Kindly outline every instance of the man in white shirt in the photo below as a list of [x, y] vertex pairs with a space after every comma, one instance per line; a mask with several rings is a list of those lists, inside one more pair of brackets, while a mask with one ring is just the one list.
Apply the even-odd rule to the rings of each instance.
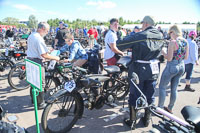
[[110, 29], [107, 33], [105, 37], [105, 44], [106, 48], [104, 53], [104, 57], [107, 62], [108, 67], [110, 65], [115, 65], [117, 61], [119, 58], [118, 59], [117, 54], [119, 54], [123, 56], [124, 56], [124, 53], [117, 48], [116, 46], [117, 36], [116, 32], [118, 29], [119, 24], [117, 19], [114, 18], [110, 20]]
[[[52, 56], [48, 54], [48, 50], [46, 46], [45, 42], [43, 38], [48, 32], [49, 31], [49, 27], [48, 23], [44, 22], [40, 22], [38, 25], [38, 27], [37, 31], [32, 33], [29, 37], [27, 43], [28, 44], [27, 47], [28, 47], [27, 52], [27, 57], [28, 59], [33, 61], [43, 66], [43, 65], [42, 61], [45, 59], [56, 60], [58, 61], [60, 58], [56, 56]], [[44, 101], [44, 92], [40, 92], [37, 98], [38, 104], [40, 109], [44, 108], [46, 105]], [[42, 67], [42, 86], [44, 89], [45, 85], [45, 72], [44, 67]]]

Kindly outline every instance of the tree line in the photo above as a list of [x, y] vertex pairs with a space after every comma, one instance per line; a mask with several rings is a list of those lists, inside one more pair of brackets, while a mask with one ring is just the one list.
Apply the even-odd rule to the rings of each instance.
[[[92, 20], [86, 20], [78, 19], [70, 21], [71, 20], [65, 19], [61, 19], [57, 18], [55, 19], [51, 19], [47, 20], [47, 23], [52, 27], [57, 27], [59, 26], [59, 22], [62, 21], [67, 24], [68, 24], [69, 28], [73, 28], [74, 29], [79, 28], [83, 28], [87, 26], [88, 28], [92, 26], [101, 25], [109, 26], [109, 21], [104, 22], [102, 21], [98, 21], [94, 19]], [[19, 19], [11, 17], [7, 17], [0, 21], [0, 24], [7, 25], [14, 25], [18, 28], [22, 27], [25, 28], [37, 28], [38, 21], [36, 17], [34, 15], [30, 15], [28, 19], [28, 21], [27, 25], [19, 23]], [[126, 20], [122, 18], [124, 17], [119, 17], [119, 24], [122, 26], [126, 24], [140, 24], [141, 20], [134, 21], [130, 20]], [[169, 22], [162, 22], [160, 21], [156, 24], [172, 24]], [[200, 20], [197, 24], [197, 28], [200, 32]], [[186, 21], [181, 24], [193, 24], [195, 23], [186, 22]]]

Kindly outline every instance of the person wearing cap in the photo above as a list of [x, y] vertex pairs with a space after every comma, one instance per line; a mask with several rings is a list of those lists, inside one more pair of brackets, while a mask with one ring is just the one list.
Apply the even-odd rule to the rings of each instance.
[[88, 30], [86, 25], [83, 30], [84, 36], [84, 37], [88, 37], [87, 34]]
[[[117, 42], [117, 46], [119, 50], [132, 49], [132, 61], [129, 67], [128, 75], [131, 80], [132, 74], [133, 72], [137, 74], [139, 78], [140, 82], [139, 82], [138, 86], [142, 92], [143, 92], [147, 99], [148, 105], [149, 105], [153, 104], [155, 99], [154, 95], [156, 84], [158, 78], [159, 72], [159, 62], [157, 59], [161, 52], [164, 43], [163, 42], [163, 35], [153, 26], [155, 26], [155, 22], [154, 17], [150, 16], [146, 16], [143, 18], [142, 25], [142, 31], [132, 35], [126, 36], [123, 40], [121, 39], [120, 38]], [[130, 112], [130, 118], [124, 119], [125, 124], [127, 125], [133, 129], [135, 129], [136, 125], [137, 115], [136, 101], [141, 95], [139, 91], [137, 89], [133, 84], [134, 83], [130, 82], [129, 106]], [[145, 108], [145, 114], [143, 118], [142, 119], [143, 122], [145, 127], [149, 126], [151, 114], [149, 110]]]
[[195, 31], [191, 31], [189, 34], [189, 38], [187, 39], [189, 47], [189, 54], [188, 59], [184, 60], [185, 66], [185, 71], [186, 75], [185, 82], [186, 80], [186, 85], [184, 89], [185, 91], [189, 91], [193, 92], [196, 90], [192, 88], [191, 89], [190, 82], [193, 70], [194, 64], [199, 65], [198, 60], [198, 47], [195, 41], [194, 41], [197, 35]]
[[59, 24], [61, 25], [59, 25], [60, 29], [61, 30], [58, 30], [55, 38], [54, 49], [59, 49], [63, 46], [65, 45], [65, 41], [64, 38], [63, 38], [68, 31], [66, 27], [68, 27], [68, 25], [67, 24], [63, 24], [65, 23], [61, 21]]
[[136, 33], [140, 32], [140, 28], [137, 26], [135, 26], [134, 29], [130, 34], [132, 35]]
[[58, 30], [62, 29], [64, 22], [62, 21], [59, 22], [59, 27], [56, 28], [56, 32], [57, 34]]

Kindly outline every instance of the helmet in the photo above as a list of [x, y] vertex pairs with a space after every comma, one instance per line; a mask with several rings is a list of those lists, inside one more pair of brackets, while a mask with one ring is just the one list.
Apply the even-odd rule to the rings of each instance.
[[196, 37], [197, 35], [195, 31], [190, 31], [189, 36], [189, 37], [193, 36]]

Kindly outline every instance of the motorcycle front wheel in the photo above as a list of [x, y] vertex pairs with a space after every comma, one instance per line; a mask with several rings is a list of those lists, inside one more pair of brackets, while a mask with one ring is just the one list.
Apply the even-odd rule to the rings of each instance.
[[46, 107], [43, 112], [42, 117], [41, 124], [42, 122], [42, 127], [45, 133], [65, 133], [69, 131], [75, 124], [82, 114], [83, 108], [84, 108], [80, 98], [80, 93], [78, 96], [77, 94], [79, 93], [66, 93], [61, 96], [57, 98], [56, 99], [53, 103], [49, 103]]

